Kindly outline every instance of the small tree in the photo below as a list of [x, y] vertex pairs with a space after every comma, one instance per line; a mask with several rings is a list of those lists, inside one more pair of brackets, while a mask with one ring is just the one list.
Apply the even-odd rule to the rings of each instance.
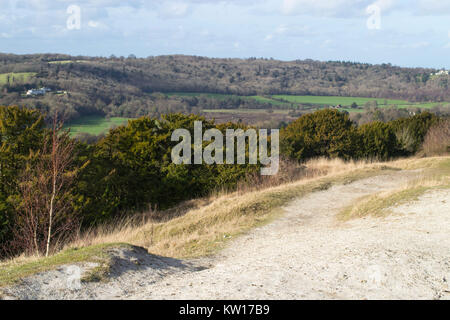
[[44, 140], [42, 148], [39, 152], [30, 155], [20, 183], [21, 200], [17, 212], [17, 227], [15, 234], [14, 241], [22, 250], [49, 255], [52, 245], [61, 241], [72, 235], [77, 225], [77, 219], [71, 213], [72, 200], [71, 195], [71, 186], [80, 168], [73, 168], [74, 151], [76, 142], [70, 138], [68, 131], [62, 131], [62, 123], [58, 123], [56, 116], [51, 130]]

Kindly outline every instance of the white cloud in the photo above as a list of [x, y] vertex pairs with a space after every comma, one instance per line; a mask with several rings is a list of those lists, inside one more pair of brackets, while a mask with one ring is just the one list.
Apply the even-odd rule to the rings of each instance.
[[93, 28], [97, 28], [100, 24], [99, 22], [93, 21], [92, 20], [88, 22], [88, 26]]
[[446, 0], [418, 0], [418, 5], [416, 5], [417, 14], [420, 15], [450, 15], [450, 1]]
[[325, 0], [283, 0], [281, 8], [281, 12], [286, 15], [307, 14], [315, 14], [332, 15], [336, 15], [341, 12], [346, 11], [344, 10], [353, 4], [362, 1], [354, 0], [337, 0], [333, 1]]
[[394, 0], [378, 0], [370, 4], [373, 5], [374, 5], [380, 8], [381, 11], [386, 11], [392, 8], [394, 4]]
[[395, 7], [395, 5], [399, 3], [399, 0], [283, 0], [281, 7], [281, 12], [286, 15], [312, 15], [334, 17], [346, 17], [361, 16], [365, 14], [365, 9], [371, 5], [376, 5], [384, 12], [388, 11]]
[[88, 23], [88, 26], [92, 28], [101, 29], [108, 29], [108, 27], [103, 23], [99, 21], [90, 20]]
[[281, 24], [271, 33], [266, 36], [265, 39], [267, 41], [271, 40], [275, 37], [278, 36], [297, 37], [304, 36], [310, 34], [312, 34], [308, 27], [307, 26], [291, 25]]
[[323, 41], [321, 45], [321, 47], [325, 48], [330, 47], [335, 43], [330, 39], [327, 39]]
[[[422, 48], [429, 47], [431, 44], [430, 43], [426, 41], [421, 41], [423, 42], [417, 42], [410, 45], [408, 46], [411, 48], [417, 49], [418, 48]], [[408, 47], [407, 45], [406, 47]]]
[[273, 33], [268, 34], [265, 38], [265, 41], [269, 41], [273, 39], [275, 35], [281, 35], [287, 32], [290, 29], [284, 24], [279, 26], [278, 26]]
[[392, 42], [384, 44], [380, 47], [383, 47], [391, 49], [420, 49], [427, 48], [431, 46], [431, 43], [427, 41], [420, 41], [418, 42], [402, 43], [396, 42]]
[[164, 3], [160, 9], [160, 15], [165, 18], [178, 18], [185, 17], [189, 12], [189, 4], [185, 2], [178, 2], [167, 1], [169, 2], [164, 2]]

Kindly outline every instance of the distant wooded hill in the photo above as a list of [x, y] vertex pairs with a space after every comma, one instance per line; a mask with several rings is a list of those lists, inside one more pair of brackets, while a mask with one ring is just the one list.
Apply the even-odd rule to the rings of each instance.
[[[35, 107], [50, 114], [56, 108], [69, 120], [84, 115], [94, 114], [130, 117], [145, 115], [157, 116], [169, 112], [196, 112], [204, 108], [242, 107], [249, 108], [263, 108], [265, 103], [262, 99], [242, 99], [236, 96], [272, 95], [277, 94], [304, 95], [343, 96], [400, 99], [412, 101], [450, 101], [449, 74], [433, 75], [438, 70], [425, 68], [401, 68], [388, 64], [376, 65], [348, 62], [322, 62], [310, 60], [300, 60], [287, 62], [268, 59], [218, 59], [190, 56], [162, 56], [139, 59], [133, 56], [127, 58], [121, 57], [100, 58], [51, 54], [22, 55], [0, 54], [0, 105], [20, 104]], [[193, 92], [231, 94], [229, 99], [198, 102], [181, 96], [161, 94], [172, 92]], [[23, 94], [31, 88], [50, 87], [52, 92], [41, 97], [27, 97]]]

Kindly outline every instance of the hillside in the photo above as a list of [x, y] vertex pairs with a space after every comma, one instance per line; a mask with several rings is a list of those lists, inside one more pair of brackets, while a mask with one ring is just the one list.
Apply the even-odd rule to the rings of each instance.
[[[231, 107], [248, 108], [262, 108], [274, 105], [290, 108], [290, 101], [276, 101], [264, 99], [264, 95], [307, 95], [401, 99], [411, 102], [438, 102], [450, 100], [449, 75], [432, 76], [436, 70], [423, 68], [400, 68], [389, 64], [377, 65], [348, 62], [323, 62], [308, 60], [287, 62], [268, 59], [218, 59], [190, 56], [161, 56], [138, 59], [132, 56], [125, 58], [121, 57], [99, 58], [49, 54], [35, 55], [22, 55], [0, 54], [0, 80], [1, 92], [0, 105], [23, 104], [36, 107], [47, 112], [56, 108], [69, 120], [92, 114], [122, 117], [135, 117], [145, 115], [157, 115], [170, 112], [199, 112], [203, 109]], [[178, 95], [162, 94], [161, 93], [183, 92], [228, 95], [223, 99], [212, 98], [191, 99]], [[27, 97], [23, 94], [30, 88], [50, 87], [53, 92], [42, 97]], [[247, 96], [258, 96], [248, 100]]]
[[[337, 161], [314, 161], [307, 164], [312, 169], [323, 170], [322, 175], [273, 188], [241, 194], [222, 195], [187, 211], [168, 221], [156, 223], [151, 221], [90, 234], [66, 251], [46, 259], [17, 260], [3, 264], [0, 273], [0, 286], [13, 283], [24, 276], [31, 276], [11, 287], [3, 288], [3, 298], [10, 299], [216, 299], [422, 299], [448, 299], [450, 289], [448, 285], [449, 217], [449, 157], [409, 159], [386, 163], [344, 163]], [[372, 211], [357, 217], [344, 215], [349, 207], [356, 208], [374, 198], [378, 199]], [[75, 267], [85, 272], [79, 288], [68, 288], [66, 278]], [[113, 242], [125, 242], [140, 246], [114, 245]]]

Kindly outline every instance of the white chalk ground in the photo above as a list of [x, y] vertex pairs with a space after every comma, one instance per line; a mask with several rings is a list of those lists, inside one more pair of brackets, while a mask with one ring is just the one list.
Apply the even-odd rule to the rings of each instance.
[[73, 266], [65, 266], [55, 271], [43, 273], [26, 279], [22, 284], [4, 291], [4, 296], [17, 299], [450, 299], [450, 189], [427, 193], [414, 202], [394, 208], [394, 214], [386, 218], [365, 218], [339, 223], [335, 216], [343, 208], [362, 196], [398, 187], [419, 173], [403, 171], [358, 181], [347, 185], [335, 186], [328, 190], [314, 193], [288, 204], [283, 217], [270, 224], [252, 231], [230, 243], [229, 247], [214, 257], [188, 261], [151, 256], [138, 247], [132, 250], [115, 249], [116, 260], [110, 281], [106, 283], [83, 283], [78, 287], [78, 269]]

